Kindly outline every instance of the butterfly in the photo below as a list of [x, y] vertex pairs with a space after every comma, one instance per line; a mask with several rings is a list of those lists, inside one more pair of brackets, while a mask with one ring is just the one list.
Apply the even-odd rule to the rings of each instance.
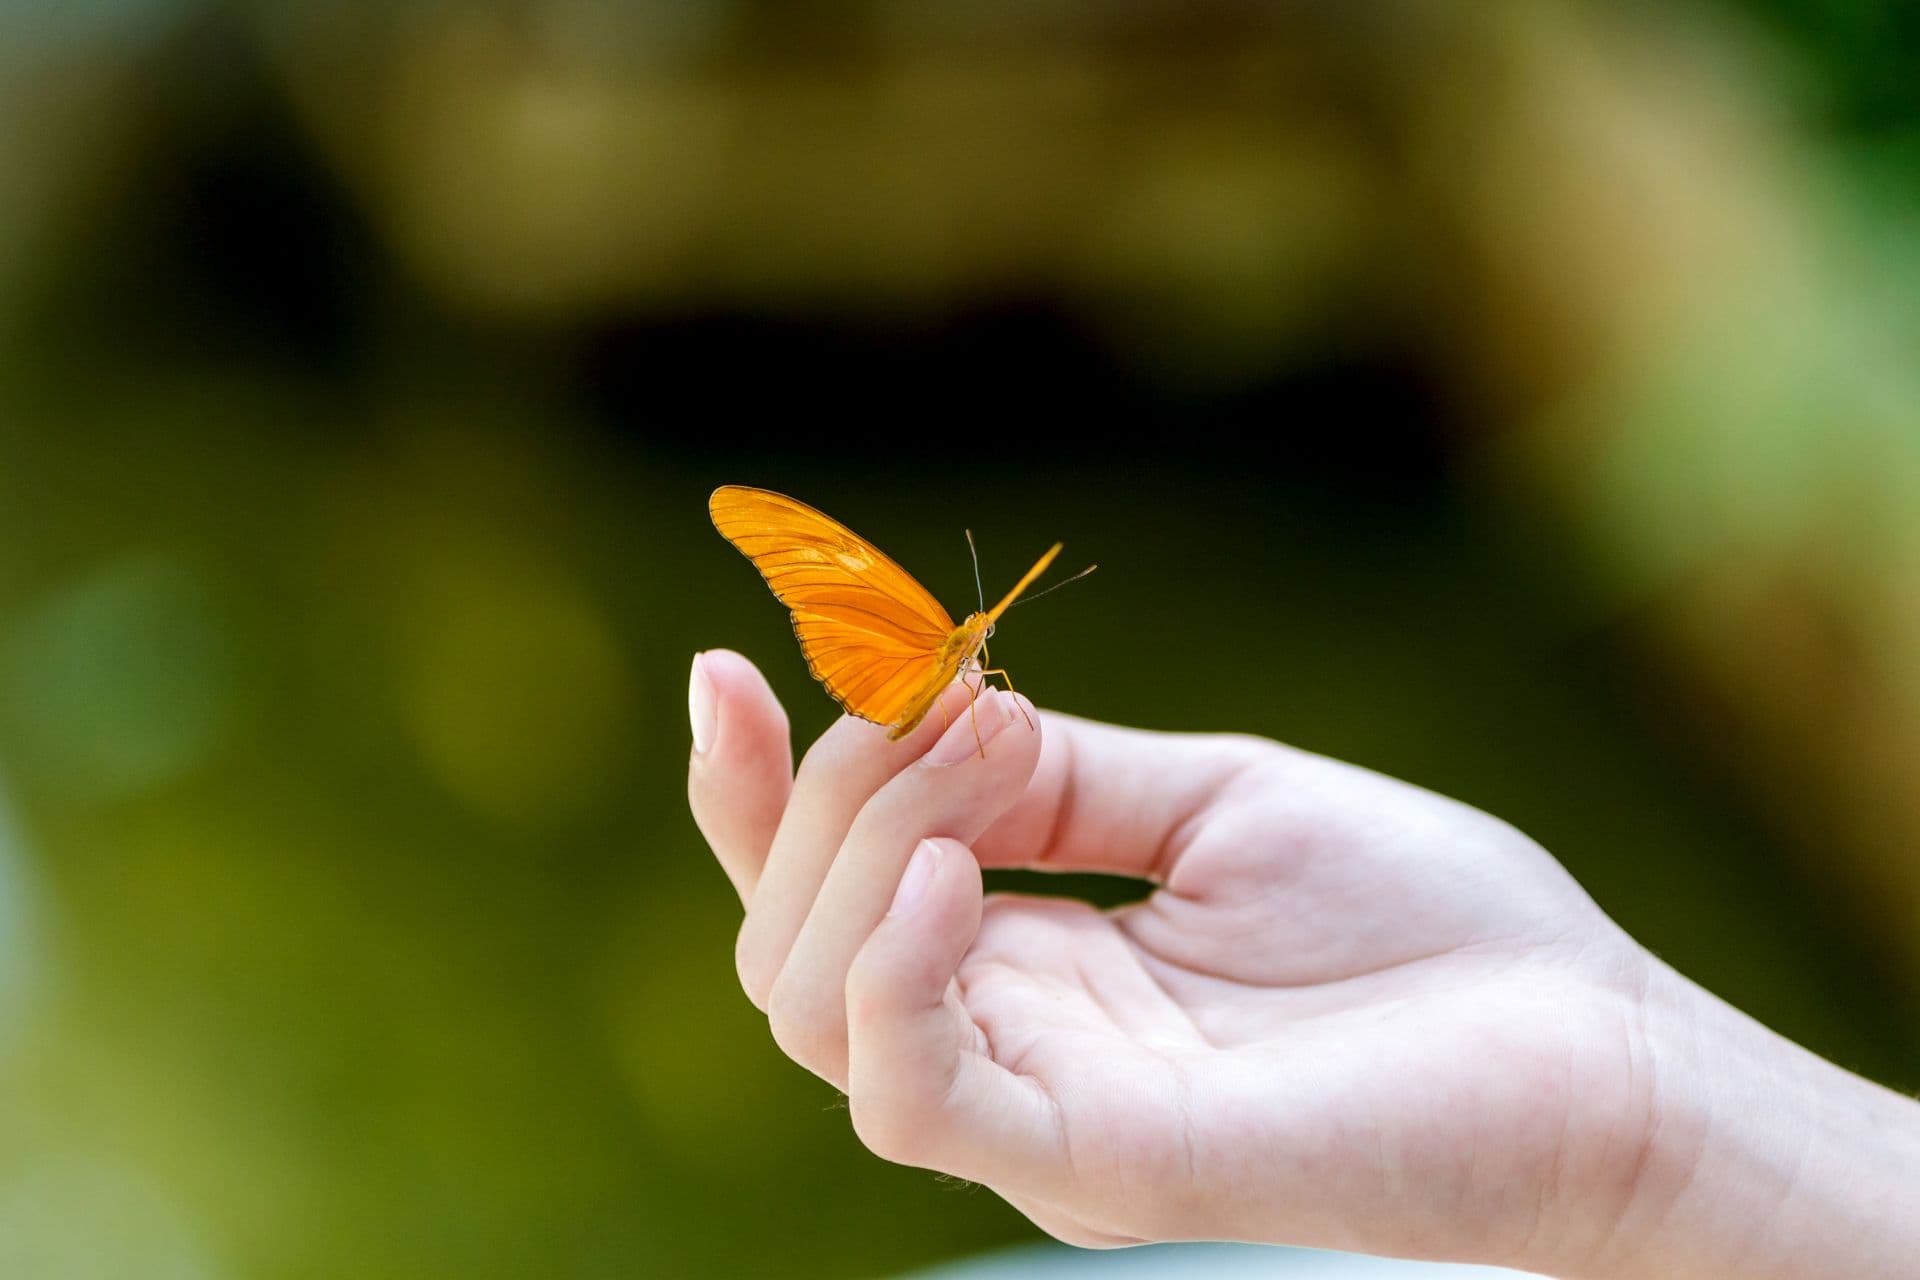
[[1063, 547], [1056, 542], [991, 610], [983, 606], [957, 625], [931, 593], [887, 555], [837, 521], [793, 498], [751, 487], [723, 486], [712, 493], [708, 508], [716, 529], [752, 562], [791, 614], [793, 627], [810, 672], [850, 715], [887, 727], [889, 739], [900, 740], [923, 720], [955, 677], [978, 676], [981, 686], [969, 686], [976, 698], [987, 677], [997, 675], [1013, 689], [1005, 670], [989, 667], [986, 646], [1000, 617], [1052, 563]]

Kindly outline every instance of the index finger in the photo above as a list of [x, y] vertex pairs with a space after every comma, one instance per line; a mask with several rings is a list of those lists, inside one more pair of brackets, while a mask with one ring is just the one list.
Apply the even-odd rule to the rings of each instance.
[[1276, 754], [1275, 744], [1248, 735], [1167, 733], [1126, 728], [1045, 711], [1041, 757], [1023, 797], [973, 845], [982, 867], [1126, 875], [1164, 885], [1208, 809], [1253, 769]]

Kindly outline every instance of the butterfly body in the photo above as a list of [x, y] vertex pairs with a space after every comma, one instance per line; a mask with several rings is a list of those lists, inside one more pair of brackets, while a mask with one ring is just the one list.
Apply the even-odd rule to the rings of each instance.
[[909, 706], [899, 722], [889, 728], [889, 738], [895, 740], [905, 736], [928, 714], [944, 689], [955, 679], [980, 666], [979, 656], [992, 629], [992, 623], [984, 613], [974, 613], [957, 626], [942, 645], [937, 669], [922, 697]]
[[926, 589], [877, 548], [825, 514], [784, 495], [742, 486], [723, 486], [710, 497], [710, 512], [717, 530], [754, 563], [777, 598], [790, 609], [794, 631], [810, 671], [848, 713], [888, 727], [890, 739], [903, 737], [925, 718], [950, 683], [969, 674], [1005, 674], [985, 669], [981, 660], [1000, 615], [1043, 572], [1062, 548], [1056, 543], [996, 606], [970, 614], [958, 625]]

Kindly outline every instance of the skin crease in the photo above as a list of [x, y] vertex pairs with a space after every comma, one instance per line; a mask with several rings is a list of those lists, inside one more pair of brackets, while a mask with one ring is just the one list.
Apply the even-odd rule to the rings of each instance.
[[[830, 726], [793, 773], [786, 718], [758, 671], [740, 655], [711, 650], [695, 659], [689, 796], [695, 819], [748, 909], [736, 948], [740, 981], [787, 1055], [847, 1093], [855, 1131], [877, 1155], [984, 1183], [1056, 1238], [1088, 1247], [1183, 1239], [1252, 1240], [1509, 1265], [1569, 1276], [1912, 1274], [1874, 1268], [1920, 1242], [1897, 1172], [1920, 1154], [1914, 1106], [1779, 1040], [1660, 965], [1608, 919], [1546, 851], [1509, 826], [1467, 806], [1355, 767], [1247, 736], [1151, 734], [1035, 711], [991, 690], [974, 707], [986, 752], [977, 750], [962, 688], [901, 742], [853, 718]], [[981, 893], [981, 866], [1106, 872], [1150, 879], [1158, 889], [1142, 903], [1105, 913], [1071, 901]], [[1862, 1223], [1847, 1233], [1864, 1270], [1801, 1270], [1797, 1220], [1844, 1226], [1855, 1208]], [[1851, 1171], [1846, 1200], [1823, 1202], [1815, 1171], [1829, 1158]], [[1779, 1099], [1850, 1097], [1859, 1106], [1786, 1106]]]

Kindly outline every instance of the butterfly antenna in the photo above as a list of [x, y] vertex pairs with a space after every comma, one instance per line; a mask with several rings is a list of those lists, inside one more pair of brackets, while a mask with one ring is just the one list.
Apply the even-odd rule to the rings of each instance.
[[1084, 569], [1062, 581], [1025, 597], [1008, 606], [1009, 608], [1031, 602], [1063, 587], [1086, 577], [1097, 569], [1097, 564], [1091, 564]]
[[984, 596], [977, 553], [977, 548], [971, 530], [967, 528], [966, 533], [976, 581], [976, 589], [979, 602], [979, 610], [985, 612]]

